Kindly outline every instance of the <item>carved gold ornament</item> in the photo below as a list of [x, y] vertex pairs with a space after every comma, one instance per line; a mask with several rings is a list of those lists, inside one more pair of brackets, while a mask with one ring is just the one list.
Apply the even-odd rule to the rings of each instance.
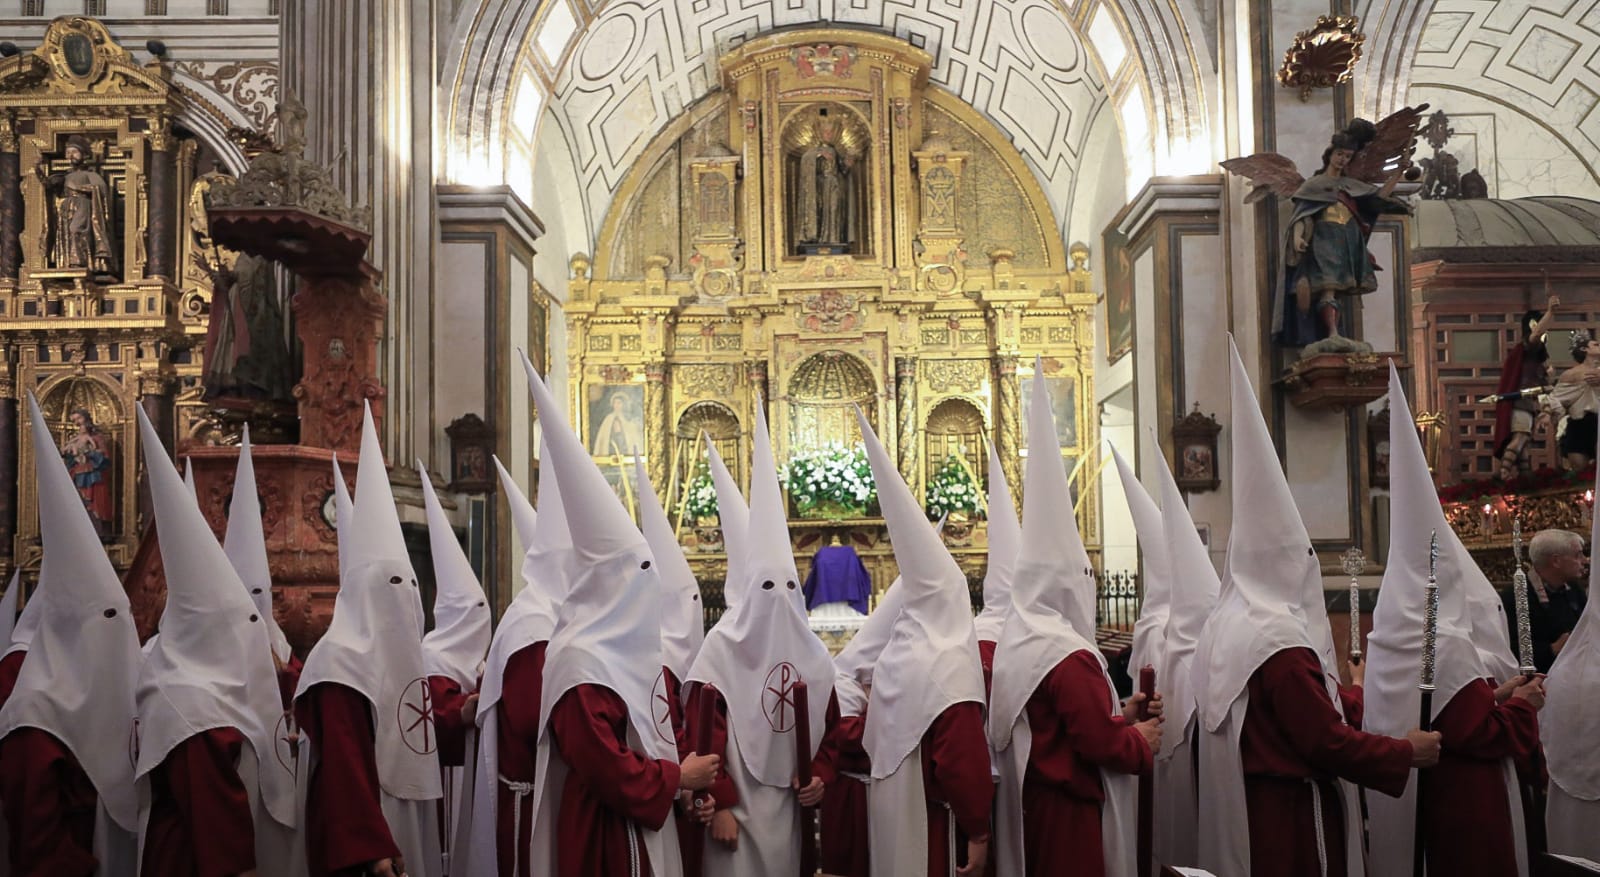
[[1366, 36], [1358, 31], [1359, 16], [1320, 16], [1313, 28], [1297, 34], [1293, 44], [1286, 52], [1277, 78], [1284, 87], [1299, 87], [1301, 101], [1308, 101], [1314, 89], [1329, 88], [1349, 81], [1361, 56]]

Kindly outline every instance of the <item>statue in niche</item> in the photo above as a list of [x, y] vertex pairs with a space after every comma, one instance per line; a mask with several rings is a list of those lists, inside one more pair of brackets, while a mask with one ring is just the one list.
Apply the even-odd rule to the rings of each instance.
[[1340, 316], [1350, 299], [1376, 290], [1378, 265], [1366, 246], [1380, 215], [1411, 212], [1407, 204], [1391, 196], [1402, 176], [1413, 180], [1421, 176], [1411, 159], [1424, 105], [1400, 110], [1376, 124], [1359, 118], [1332, 136], [1316, 175], [1304, 179], [1290, 159], [1272, 152], [1222, 161], [1224, 169], [1249, 179], [1253, 188], [1244, 201], [1250, 204], [1273, 195], [1290, 200], [1293, 207], [1283, 247], [1284, 275], [1274, 297], [1272, 330], [1274, 341], [1284, 347], [1303, 347], [1304, 357], [1328, 353], [1368, 353], [1372, 345], [1340, 334]]
[[804, 252], [832, 251], [847, 252], [851, 243], [848, 215], [851, 198], [849, 188], [855, 161], [840, 147], [841, 126], [822, 109], [813, 128], [813, 143], [800, 153], [794, 190], [796, 194], [796, 241]]
[[98, 279], [117, 280], [118, 262], [112, 232], [111, 212], [112, 194], [107, 180], [92, 165], [93, 150], [88, 140], [80, 135], [72, 135], [66, 142], [64, 157], [71, 169], [63, 173], [51, 173], [48, 160], [39, 162], [35, 169], [49, 199], [48, 257], [50, 268], [67, 270], [82, 269]]
[[221, 246], [210, 237], [207, 211], [217, 195], [237, 184], [235, 179], [214, 162], [211, 170], [196, 179], [189, 194], [189, 231], [194, 241], [194, 262], [211, 279], [212, 295], [207, 333], [203, 353], [205, 399], [229, 398], [291, 403], [294, 377], [284, 308], [270, 261]]

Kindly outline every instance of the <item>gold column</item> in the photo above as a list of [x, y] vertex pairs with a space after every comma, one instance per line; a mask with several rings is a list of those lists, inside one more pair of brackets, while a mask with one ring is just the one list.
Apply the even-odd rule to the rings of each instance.
[[650, 450], [648, 455], [647, 472], [657, 492], [665, 497], [667, 488], [668, 458], [671, 452], [672, 432], [667, 402], [666, 383], [667, 365], [663, 360], [645, 363], [644, 370], [646, 379], [644, 401], [645, 430]]
[[[776, 435], [786, 427], [771, 422], [772, 408], [768, 384], [768, 367], [767, 360], [747, 360], [745, 364], [747, 382], [750, 388], [750, 413], [741, 431], [745, 437], [753, 435], [754, 417], [759, 413], [767, 418], [775, 449], [788, 447], [787, 439]], [[734, 472], [744, 471], [748, 480], [748, 468], [743, 462], [748, 456], [750, 447], [747, 441], [742, 441], [741, 460]]]
[[897, 356], [895, 360], [896, 386], [896, 402], [899, 414], [897, 442], [898, 464], [902, 476], [915, 493], [919, 484], [917, 466], [918, 444], [917, 367], [917, 358], [913, 356]]
[[1022, 485], [1020, 461], [1020, 446], [1021, 412], [1019, 387], [1017, 375], [1018, 356], [1002, 354], [995, 356], [996, 381], [998, 393], [998, 418], [996, 444], [1002, 467], [1014, 496], [1021, 497]]

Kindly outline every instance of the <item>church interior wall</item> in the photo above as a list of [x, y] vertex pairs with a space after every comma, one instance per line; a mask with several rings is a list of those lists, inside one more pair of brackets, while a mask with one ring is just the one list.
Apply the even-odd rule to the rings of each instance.
[[[1115, 462], [1108, 462], [1099, 472], [1102, 496], [1106, 498], [1102, 505], [1103, 523], [1103, 568], [1107, 570], [1137, 570], [1140, 564], [1139, 549], [1132, 516]], [[1132, 384], [1127, 384], [1110, 397], [1101, 397], [1099, 408], [1101, 436], [1106, 443], [1117, 449], [1130, 464], [1135, 464], [1132, 454], [1141, 444], [1135, 416], [1136, 395]], [[1112, 460], [1108, 451], [1102, 458], [1107, 461]]]

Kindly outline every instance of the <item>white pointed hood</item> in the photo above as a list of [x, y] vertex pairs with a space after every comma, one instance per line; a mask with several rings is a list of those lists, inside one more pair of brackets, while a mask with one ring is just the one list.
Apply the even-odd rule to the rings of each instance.
[[979, 641], [998, 641], [1010, 609], [1017, 561], [1023, 538], [1013, 499], [996, 448], [989, 442], [988, 559], [983, 586], [984, 606], [974, 623]]
[[736, 481], [713, 443], [706, 437], [708, 463], [718, 502], [719, 525], [723, 535], [727, 562], [724, 586], [724, 609], [731, 609], [741, 595], [748, 578], [744, 565], [744, 553], [747, 549], [750, 511]]
[[1026, 461], [1022, 537], [1011, 611], [998, 642], [994, 659], [989, 719], [990, 738], [997, 751], [1004, 751], [1012, 743], [1012, 731], [1027, 702], [1047, 673], [1069, 655], [1086, 649], [1105, 667], [1104, 658], [1095, 646], [1094, 603], [1095, 584], [1088, 555], [1079, 534], [1045, 380], [1035, 380], [1027, 427], [1030, 452]]
[[1206, 731], [1215, 733], [1256, 669], [1274, 654], [1287, 648], [1308, 647], [1318, 653], [1330, 692], [1337, 691], [1338, 670], [1324, 601], [1320, 564], [1294, 502], [1253, 389], [1230, 336], [1233, 464], [1232, 526], [1217, 608], [1209, 618], [1198, 643], [1194, 671], [1199, 713]]
[[137, 797], [134, 790], [135, 697], [140, 650], [128, 600], [65, 467], [32, 393], [28, 397], [38, 492], [43, 553], [38, 584], [28, 608], [38, 607], [38, 624], [12, 694], [0, 711], [0, 738], [21, 727], [34, 727], [51, 734], [71, 751], [88, 776], [111, 818], [127, 832], [137, 830]]
[[933, 528], [859, 408], [858, 420], [900, 573], [901, 610], [873, 671], [872, 707], [867, 714], [863, 744], [871, 759], [873, 778], [884, 779], [899, 770], [903, 761], [916, 749], [928, 728], [948, 707], [965, 702], [986, 703], [985, 690], [966, 578]]
[[1127, 503], [1133, 519], [1144, 564], [1142, 574], [1144, 596], [1139, 617], [1134, 626], [1129, 668], [1135, 676], [1145, 666], [1160, 668], [1165, 647], [1165, 631], [1170, 609], [1171, 574], [1162, 514], [1139, 480], [1133, 469], [1113, 446], [1112, 452]]
[[275, 619], [273, 608], [273, 589], [247, 425], [243, 432], [224, 542], [225, 553], [248, 592], [261, 617], [268, 636], [272, 653], [279, 662], [286, 663], [292, 658], [292, 649]]
[[197, 488], [192, 463], [192, 459], [186, 456], [184, 463], [184, 469], [182, 478], [182, 482], [187, 490], [191, 498], [198, 503]]
[[368, 405], [364, 413], [361, 450], [352, 515], [341, 519], [341, 544], [346, 562], [330, 628], [307, 657], [295, 698], [322, 682], [342, 684], [362, 694], [372, 706], [379, 780], [383, 790], [396, 799], [432, 800], [441, 796], [436, 739], [429, 710], [428, 685], [422, 655], [423, 613], [418, 583], [407, 552], [382, 452]]
[[867, 695], [864, 687], [872, 684], [878, 658], [888, 644], [904, 602], [905, 589], [901, 587], [901, 580], [898, 576], [885, 591], [865, 621], [835, 658], [835, 696], [842, 716], [860, 716], [866, 713]]
[[15, 617], [14, 625], [7, 638], [0, 641], [6, 644], [4, 655], [8, 655], [14, 652], [27, 650], [37, 632], [43, 604], [36, 599], [37, 590], [29, 598], [19, 615], [15, 615], [15, 602], [21, 598], [20, 577], [20, 568], [13, 573], [12, 585], [17, 591], [17, 596], [13, 598], [8, 595], [7, 599], [12, 599], [12, 613]]
[[[1398, 737], [1417, 725], [1421, 700], [1418, 684], [1424, 641], [1424, 624], [1431, 535], [1437, 535], [1439, 551], [1436, 573], [1439, 590], [1434, 692], [1431, 704], [1435, 718], [1466, 685], [1488, 674], [1472, 641], [1463, 586], [1468, 570], [1460, 566], [1466, 552], [1457, 553], [1451, 544], [1456, 538], [1441, 508], [1410, 408], [1392, 363], [1389, 378], [1390, 410], [1390, 481], [1391, 511], [1388, 556], [1365, 653], [1366, 663], [1364, 731]], [[1411, 872], [1416, 784], [1409, 783], [1402, 798], [1369, 801], [1374, 815], [1370, 829], [1370, 868], [1374, 874], [1400, 875]]]
[[1168, 568], [1171, 572], [1170, 603], [1165, 629], [1165, 646], [1157, 672], [1157, 687], [1163, 693], [1169, 730], [1163, 737], [1163, 745], [1158, 757], [1169, 759], [1186, 736], [1184, 732], [1196, 710], [1192, 673], [1197, 644], [1205, 623], [1217, 601], [1220, 588], [1219, 578], [1159, 445], [1152, 429], [1148, 434], [1152, 456], [1159, 461], [1164, 543], [1169, 554]]
[[685, 677], [704, 638], [704, 613], [698, 584], [651, 482], [642, 457], [635, 460], [640, 527], [655, 561], [654, 566], [662, 585], [660, 615], [663, 662], [680, 681]]
[[294, 776], [276, 764], [275, 731], [283, 710], [266, 627], [256, 606], [174, 467], [142, 408], [135, 407], [167, 587], [167, 599], [160, 623], [161, 634], [143, 660], [137, 691], [140, 745], [135, 775], [142, 781], [183, 741], [208, 730], [234, 728], [247, 739], [256, 767], [240, 776], [255, 774], [257, 789], [252, 790], [275, 821], [291, 827], [295, 819]]
[[571, 534], [573, 557], [571, 584], [560, 607], [546, 658], [540, 715], [541, 738], [547, 733], [553, 708], [572, 688], [587, 684], [608, 688], [626, 704], [632, 729], [644, 751], [654, 758], [676, 760], [671, 728], [662, 736], [652, 716], [652, 693], [662, 672], [659, 596], [662, 588], [647, 543], [569, 425], [561, 417], [553, 397], [525, 359], [548, 454], [544, 464], [557, 472], [562, 483], [561, 502]]
[[758, 404], [754, 427], [749, 524], [741, 582], [728, 585], [742, 593], [707, 636], [686, 681], [714, 683], [725, 699], [737, 751], [749, 772], [763, 784], [787, 789], [796, 765], [793, 704], [789, 693], [795, 680], [807, 683], [812, 750], [821, 742], [825, 712], [835, 672], [827, 649], [808, 626], [765, 418]]
[[556, 626], [558, 605], [565, 597], [572, 572], [573, 555], [567, 521], [562, 507], [560, 479], [550, 457], [542, 430], [538, 494], [540, 510], [538, 514], [502, 466], [501, 480], [524, 551], [522, 569], [523, 585], [505, 611], [493, 636], [480, 689], [479, 722], [501, 698], [505, 666], [514, 654], [526, 647], [549, 640]]
[[340, 577], [342, 579], [349, 565], [350, 558], [347, 543], [348, 524], [353, 516], [353, 504], [336, 452], [332, 458], [333, 480], [335, 507], [335, 527]]
[[491, 638], [491, 617], [485, 594], [445, 514], [425, 468], [419, 459], [417, 466], [422, 481], [435, 581], [434, 628], [425, 634], [422, 641], [424, 664], [428, 675], [452, 678], [466, 693], [475, 691]]
[[[1600, 763], [1591, 738], [1595, 728], [1600, 728], [1600, 564], [1591, 564], [1588, 587], [1590, 599], [1567, 643], [1555, 660], [1545, 681], [1547, 699], [1538, 719], [1551, 781], [1569, 796], [1585, 801], [1600, 801]], [[1600, 543], [1600, 515], [1592, 523], [1590, 546]], [[1597, 493], [1600, 493], [1600, 476], [1597, 476]]]

